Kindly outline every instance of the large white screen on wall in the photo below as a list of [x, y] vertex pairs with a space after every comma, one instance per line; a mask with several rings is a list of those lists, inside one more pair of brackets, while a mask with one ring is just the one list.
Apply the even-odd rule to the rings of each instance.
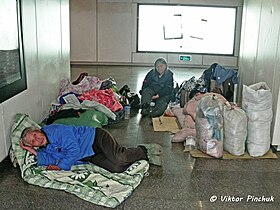
[[138, 4], [138, 34], [137, 51], [144, 52], [182, 52], [208, 54], [217, 54], [232, 55], [234, 52], [235, 28], [236, 22], [236, 8], [232, 7], [228, 8], [229, 7], [184, 6], [168, 5], [144, 5]]

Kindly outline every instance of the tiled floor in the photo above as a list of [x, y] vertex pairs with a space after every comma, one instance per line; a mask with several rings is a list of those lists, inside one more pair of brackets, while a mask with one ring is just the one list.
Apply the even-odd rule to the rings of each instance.
[[[243, 210], [248, 209], [259, 210], [280, 209], [280, 159], [248, 160], [225, 160], [193, 158], [187, 153], [183, 152], [183, 144], [179, 143], [171, 143], [171, 135], [167, 132], [154, 132], [149, 118], [141, 118], [138, 113], [133, 113], [130, 120], [124, 120], [117, 124], [106, 127], [110, 130], [120, 143], [127, 146], [133, 146], [142, 143], [155, 142], [160, 144], [164, 147], [163, 162], [163, 167], [150, 166], [149, 172], [149, 176], [145, 177], [142, 182], [128, 199], [115, 209], [123, 209], [132, 210], [136, 209], [149, 210], [164, 209], [173, 210], [183, 209], [190, 210], [194, 209], [233, 210]], [[0, 209], [18, 209], [22, 210], [29, 209], [108, 209], [103, 207], [92, 204], [66, 192], [42, 188], [25, 183], [21, 178], [19, 168], [13, 168], [8, 159], [5, 159], [0, 165], [0, 181], [1, 185], [0, 192]], [[273, 201], [267, 202], [260, 200], [265, 199], [271, 200], [272, 197]], [[255, 201], [249, 200], [250, 196], [254, 196]]]

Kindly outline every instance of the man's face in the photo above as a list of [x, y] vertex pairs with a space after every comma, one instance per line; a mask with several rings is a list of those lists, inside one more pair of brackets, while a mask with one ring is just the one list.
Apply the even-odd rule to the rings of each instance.
[[35, 147], [45, 146], [47, 143], [47, 139], [45, 135], [40, 129], [37, 129], [34, 131], [29, 130], [26, 135], [26, 142], [27, 144], [32, 146]]
[[159, 64], [156, 65], [156, 69], [160, 74], [161, 75], [164, 73], [167, 67], [167, 65], [159, 63]]

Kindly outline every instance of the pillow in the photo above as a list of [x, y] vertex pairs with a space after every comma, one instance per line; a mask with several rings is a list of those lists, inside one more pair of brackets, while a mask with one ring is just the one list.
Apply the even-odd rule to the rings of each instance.
[[[23, 171], [22, 169], [24, 162], [26, 165], [26, 159], [25, 161], [27, 151], [21, 148], [19, 143], [20, 141], [21, 135], [24, 129], [28, 127], [32, 126], [40, 128], [40, 126], [35, 122], [34, 122], [28, 115], [19, 113], [15, 115], [14, 125], [13, 123], [12, 128], [11, 136], [12, 146], [9, 153], [10, 153], [10, 157], [12, 162], [15, 167], [16, 163], [20, 165], [21, 171]], [[36, 163], [34, 159], [34, 155], [30, 154], [31, 160], [33, 155], [33, 161], [29, 162], [33, 165], [34, 164], [35, 166]]]

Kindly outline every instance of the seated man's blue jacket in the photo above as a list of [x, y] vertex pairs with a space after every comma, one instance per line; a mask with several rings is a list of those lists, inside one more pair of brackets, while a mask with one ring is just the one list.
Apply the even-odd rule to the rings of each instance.
[[46, 166], [51, 165], [55, 165], [59, 166], [63, 170], [70, 170], [72, 165], [81, 163], [79, 160], [86, 157], [94, 155], [94, 152], [92, 146], [94, 142], [95, 132], [95, 128], [84, 126], [73, 126], [56, 124], [53, 124], [45, 126], [40, 129], [45, 133], [49, 142], [46, 147], [41, 149], [37, 150], [37, 165], [41, 166], [42, 165]]

